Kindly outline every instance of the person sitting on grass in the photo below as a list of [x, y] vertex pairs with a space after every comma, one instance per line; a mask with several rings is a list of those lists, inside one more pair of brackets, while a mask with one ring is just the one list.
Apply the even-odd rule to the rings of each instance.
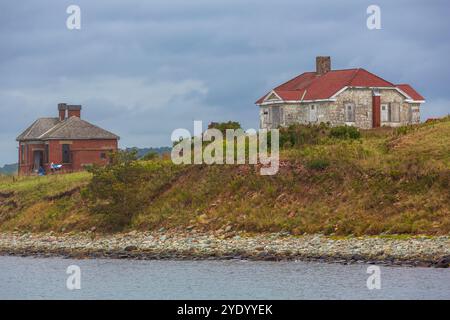
[[62, 167], [62, 165], [60, 164], [55, 164], [52, 162], [51, 161], [50, 168], [52, 172], [59, 171]]
[[41, 165], [38, 170], [38, 175], [40, 176], [44, 176], [45, 174], [45, 170]]

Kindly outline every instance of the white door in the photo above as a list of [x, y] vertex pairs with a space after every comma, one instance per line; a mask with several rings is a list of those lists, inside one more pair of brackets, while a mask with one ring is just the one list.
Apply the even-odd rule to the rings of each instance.
[[312, 122], [317, 122], [317, 106], [315, 105], [311, 105], [309, 111], [309, 121]]
[[388, 105], [386, 104], [381, 104], [381, 122], [388, 122], [389, 120], [389, 114]]

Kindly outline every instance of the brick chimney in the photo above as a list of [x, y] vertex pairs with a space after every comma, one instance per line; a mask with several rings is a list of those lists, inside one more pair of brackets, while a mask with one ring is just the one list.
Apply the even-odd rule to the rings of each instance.
[[322, 75], [326, 73], [331, 70], [331, 60], [330, 56], [317, 56], [316, 59], [316, 75]]
[[67, 106], [68, 114], [68, 118], [72, 117], [73, 116], [80, 118], [81, 116], [81, 105], [69, 105]]
[[61, 121], [65, 120], [66, 116], [67, 106], [65, 103], [58, 103], [59, 119]]

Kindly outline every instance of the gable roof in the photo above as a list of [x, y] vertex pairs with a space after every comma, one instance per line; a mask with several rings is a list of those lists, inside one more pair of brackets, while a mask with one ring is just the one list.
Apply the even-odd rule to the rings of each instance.
[[[41, 140], [64, 139], [72, 140], [83, 139], [97, 139], [101, 140], [106, 139], [119, 139], [119, 137], [112, 133], [92, 124], [75, 116], [73, 116], [62, 121], [57, 118], [43, 118], [39, 119], [34, 123], [17, 138], [18, 141], [29, 140]], [[53, 124], [51, 121], [43, 119], [53, 119]]]
[[[332, 99], [335, 94], [347, 87], [383, 87], [397, 89], [401, 88], [364, 69], [359, 68], [354, 69], [332, 70], [322, 75], [318, 75], [314, 72], [306, 72], [274, 88], [270, 93], [265, 95], [256, 101], [256, 104], [263, 104], [271, 94], [275, 93], [283, 101], [308, 101], [327, 100]], [[408, 85], [399, 85], [409, 87], [404, 90], [400, 89], [411, 100], [424, 100], [424, 98]], [[409, 91], [417, 94], [415, 95], [410, 95]], [[419, 97], [422, 99], [415, 99]]]

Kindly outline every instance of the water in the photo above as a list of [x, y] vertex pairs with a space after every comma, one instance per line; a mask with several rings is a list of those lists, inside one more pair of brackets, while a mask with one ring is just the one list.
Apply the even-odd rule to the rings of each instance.
[[[368, 290], [366, 285], [367, 275], [367, 265], [346, 265], [319, 263], [293, 262], [259, 262], [234, 260], [230, 261], [146, 261], [98, 259], [92, 260], [77, 260], [57, 258], [29, 258], [0, 256], [0, 299], [450, 299], [450, 269], [392, 267], [381, 267], [381, 290]], [[81, 290], [67, 290], [66, 285], [66, 270], [69, 265], [78, 265], [81, 269]]]

